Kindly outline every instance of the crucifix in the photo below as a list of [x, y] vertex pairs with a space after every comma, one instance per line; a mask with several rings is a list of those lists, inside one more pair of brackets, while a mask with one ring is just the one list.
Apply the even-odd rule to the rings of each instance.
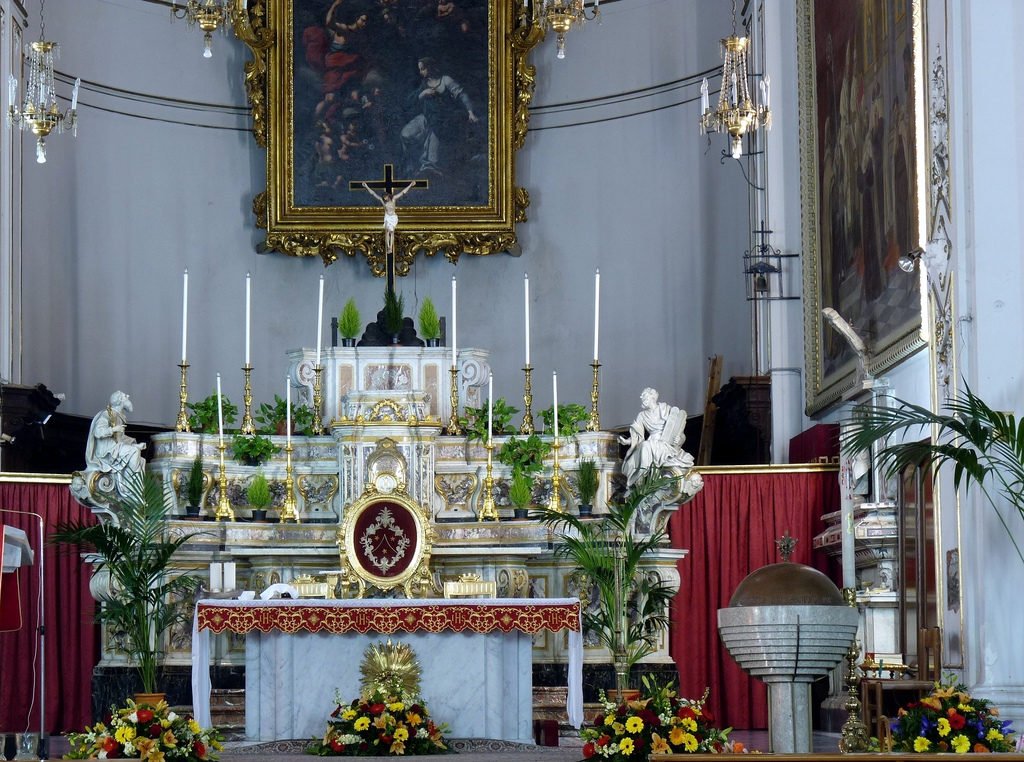
[[[393, 164], [384, 164], [384, 180], [360, 181], [349, 181], [349, 190], [366, 190], [384, 207], [384, 236], [385, 262], [387, 278], [387, 291], [394, 294], [395, 282], [395, 232], [398, 225], [397, 201], [413, 188], [429, 189], [429, 181], [420, 179], [410, 180], [395, 180]], [[383, 197], [377, 194], [376, 189], [383, 190]], [[395, 188], [400, 186], [401, 190], [395, 193]]]

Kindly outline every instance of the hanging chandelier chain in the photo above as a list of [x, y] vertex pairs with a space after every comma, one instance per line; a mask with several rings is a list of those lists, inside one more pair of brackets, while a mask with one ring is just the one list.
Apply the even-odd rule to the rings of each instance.
[[736, 0], [732, 0], [732, 27], [733, 37], [737, 36], [737, 21]]
[[40, 5], [40, 41], [45, 40], [45, 0], [41, 0]]

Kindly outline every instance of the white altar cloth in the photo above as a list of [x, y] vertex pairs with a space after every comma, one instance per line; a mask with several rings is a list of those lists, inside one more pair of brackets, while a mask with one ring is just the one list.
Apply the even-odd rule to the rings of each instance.
[[[211, 629], [246, 632], [246, 737], [261, 741], [309, 738], [322, 735], [337, 698], [347, 702], [359, 695], [359, 667], [366, 647], [387, 637], [411, 646], [422, 668], [422, 696], [436, 721], [448, 723], [452, 737], [479, 737], [525, 742], [532, 741], [532, 632], [544, 627], [533, 611], [543, 607], [580, 607], [576, 599], [455, 599], [287, 600], [264, 601], [206, 600], [198, 602], [193, 629], [193, 709], [199, 724], [211, 726], [209, 661]], [[568, 628], [569, 678], [567, 710], [571, 724], [582, 724], [582, 631]], [[515, 623], [507, 610], [528, 609], [530, 615]], [[404, 609], [404, 620], [390, 615], [390, 610]], [[489, 618], [495, 625], [487, 632]]]

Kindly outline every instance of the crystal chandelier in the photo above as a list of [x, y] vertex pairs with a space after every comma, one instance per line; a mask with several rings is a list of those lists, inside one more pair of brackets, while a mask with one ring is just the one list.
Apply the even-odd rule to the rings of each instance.
[[198, 25], [204, 33], [204, 48], [203, 57], [208, 58], [212, 57], [212, 34], [219, 29], [226, 30], [228, 23], [232, 19], [231, 0], [188, 0], [185, 6], [179, 6], [172, 0], [171, 9], [172, 18], [185, 19], [190, 26]]
[[733, 0], [732, 8], [733, 18], [733, 34], [721, 40], [723, 64], [718, 103], [714, 111], [710, 109], [707, 78], [703, 80], [701, 88], [702, 110], [700, 125], [702, 135], [709, 131], [727, 132], [730, 136], [732, 158], [739, 159], [742, 154], [742, 139], [746, 133], [757, 129], [763, 125], [766, 129], [771, 127], [770, 96], [770, 79], [766, 74], [760, 82], [761, 104], [755, 104], [751, 99], [748, 87], [748, 61], [749, 39], [736, 35], [736, 4]]
[[62, 113], [54, 88], [54, 60], [59, 57], [59, 46], [54, 42], [45, 40], [45, 0], [41, 1], [40, 8], [40, 40], [25, 44], [25, 54], [28, 64], [28, 80], [20, 110], [17, 106], [18, 81], [13, 75], [9, 75], [9, 98], [8, 125], [18, 125], [23, 131], [30, 130], [37, 137], [36, 154], [38, 164], [46, 162], [45, 138], [52, 132], [62, 133], [66, 129], [71, 129], [76, 136], [77, 116], [77, 100], [81, 78], [75, 80], [70, 109]]
[[532, 4], [532, 17], [534, 24], [545, 30], [549, 29], [555, 32], [557, 39], [557, 58], [561, 59], [565, 57], [565, 35], [576, 25], [581, 25], [585, 22], [599, 18], [600, 14], [599, 6], [600, 0], [593, 0], [593, 4], [587, 9], [586, 0], [535, 0]]

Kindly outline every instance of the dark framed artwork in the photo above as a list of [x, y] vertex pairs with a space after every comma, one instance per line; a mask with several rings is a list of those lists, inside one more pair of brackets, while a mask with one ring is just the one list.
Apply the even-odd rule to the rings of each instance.
[[922, 249], [927, 214], [923, 173], [925, 147], [921, 0], [800, 0], [799, 18], [800, 126], [806, 388], [807, 413], [812, 414], [840, 400], [858, 380], [858, 357], [848, 342], [823, 319], [822, 308], [831, 307], [854, 328], [868, 348], [867, 372], [874, 374], [888, 369], [924, 345], [922, 267], [909, 274], [898, 268], [899, 256]]
[[267, 148], [267, 187], [253, 202], [258, 227], [266, 229], [266, 248], [298, 256], [320, 256], [329, 264], [341, 254], [365, 254], [378, 274], [384, 270], [381, 203], [360, 186], [366, 180], [380, 196], [417, 182], [400, 200], [396, 262], [399, 273], [406, 271], [416, 253], [443, 253], [453, 260], [463, 253], [488, 254], [516, 246], [515, 222], [524, 220], [529, 195], [515, 186], [514, 156], [525, 137], [535, 72], [525, 59], [539, 35], [518, 17], [523, 5], [512, 0], [251, 0], [235, 27], [254, 55], [246, 67], [246, 84], [253, 110], [255, 140]]

